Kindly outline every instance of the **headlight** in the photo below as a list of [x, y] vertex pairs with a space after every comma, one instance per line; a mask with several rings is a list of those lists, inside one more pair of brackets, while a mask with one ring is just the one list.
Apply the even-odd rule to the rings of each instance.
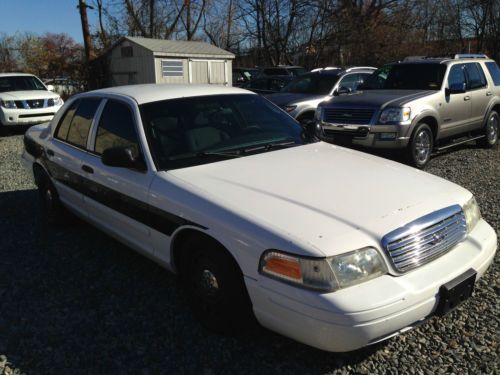
[[380, 115], [379, 119], [380, 123], [397, 122], [402, 122], [410, 120], [411, 110], [409, 107], [404, 107], [402, 108], [390, 108], [384, 109]]
[[60, 106], [64, 104], [64, 102], [61, 97], [56, 97], [58, 98], [54, 98], [54, 105], [56, 106]]
[[327, 258], [317, 258], [303, 257], [272, 250], [265, 252], [261, 258], [259, 268], [259, 272], [265, 275], [307, 288], [317, 290], [330, 292], [364, 282], [387, 273], [387, 269], [383, 260], [378, 251], [373, 248], [364, 248], [349, 253]]
[[478, 222], [481, 218], [481, 215], [479, 207], [475, 198], [473, 197], [463, 206], [463, 210], [466, 221], [468, 233], [472, 231]]
[[1, 106], [5, 108], [14, 109], [12, 108], [17, 108], [15, 101], [9, 100], [3, 101], [5, 100], [1, 100], [0, 103]]

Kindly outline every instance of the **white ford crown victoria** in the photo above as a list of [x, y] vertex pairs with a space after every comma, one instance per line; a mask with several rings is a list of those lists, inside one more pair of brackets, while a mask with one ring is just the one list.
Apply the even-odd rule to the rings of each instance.
[[329, 351], [349, 351], [392, 337], [435, 315], [444, 315], [471, 295], [476, 280], [482, 276], [494, 258], [497, 243], [495, 231], [485, 222], [471, 193], [455, 184], [404, 165], [314, 140], [289, 116], [264, 98], [241, 89], [203, 86], [140, 85], [111, 88], [78, 95], [70, 99], [49, 124], [35, 126], [26, 131], [23, 158], [38, 185], [43, 209], [50, 220], [57, 220], [63, 206], [179, 275], [194, 311], [208, 327], [224, 330], [242, 328], [254, 315], [263, 326], [304, 343]]

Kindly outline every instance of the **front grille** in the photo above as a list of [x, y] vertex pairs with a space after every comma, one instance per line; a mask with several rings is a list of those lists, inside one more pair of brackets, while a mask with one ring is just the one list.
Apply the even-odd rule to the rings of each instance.
[[325, 129], [322, 129], [327, 137], [332, 137], [336, 135], [344, 135], [354, 137], [365, 137], [368, 133], [368, 128], [348, 129], [340, 130], [323, 128]]
[[17, 108], [28, 109], [36, 109], [49, 107], [54, 106], [54, 99], [35, 99], [33, 100], [16, 100], [15, 103]]
[[324, 121], [329, 123], [342, 124], [369, 124], [372, 118], [375, 111], [374, 109], [355, 109], [349, 108], [345, 109], [339, 108], [324, 108]]
[[382, 240], [382, 245], [387, 252], [395, 268], [398, 272], [403, 273], [427, 263], [443, 255], [464, 239], [467, 232], [465, 217], [460, 206], [456, 205], [434, 212], [408, 224], [386, 235]]

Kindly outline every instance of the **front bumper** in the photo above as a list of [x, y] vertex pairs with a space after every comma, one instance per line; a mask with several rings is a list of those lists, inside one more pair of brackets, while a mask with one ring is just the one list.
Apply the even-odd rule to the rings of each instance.
[[30, 125], [37, 124], [50, 121], [61, 106], [54, 106], [50, 107], [34, 109], [12, 108], [14, 109], [0, 108], [0, 123], [5, 126], [22, 125]]
[[386, 275], [367, 282], [331, 293], [320, 293], [295, 287], [261, 276], [259, 280], [245, 278], [256, 317], [263, 326], [308, 345], [327, 351], [341, 352], [354, 350], [386, 339], [412, 328], [433, 315], [438, 303], [439, 290], [441, 286], [472, 268], [477, 272], [477, 279], [481, 277], [492, 262], [497, 248], [496, 232], [482, 219], [467, 238], [451, 251], [432, 262], [401, 276]]
[[[321, 137], [324, 141], [336, 143], [348, 143], [365, 147], [386, 149], [403, 148], [407, 147], [409, 141], [408, 130], [409, 125], [344, 125], [321, 122], [322, 133]], [[391, 138], [384, 138], [383, 135], [392, 134]]]

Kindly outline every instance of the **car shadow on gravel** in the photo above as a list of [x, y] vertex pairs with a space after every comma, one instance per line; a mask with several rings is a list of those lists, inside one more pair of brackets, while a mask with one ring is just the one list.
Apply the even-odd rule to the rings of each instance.
[[295, 342], [259, 327], [251, 327], [250, 331], [237, 336], [223, 336], [210, 333], [200, 326], [185, 305], [173, 275], [89, 225], [75, 218], [71, 220], [62, 228], [50, 228], [44, 225], [38, 207], [38, 195], [36, 190], [0, 192], [0, 236], [1, 240], [0, 265], [0, 354], [5, 354], [12, 364], [27, 373], [209, 373], [255, 373], [307, 371], [311, 373], [332, 371], [336, 368], [354, 365], [379, 350], [381, 345], [346, 354], [334, 354], [320, 351]]
[[13, 136], [17, 135], [21, 135], [25, 133], [32, 125], [26, 125], [8, 126], [10, 127], [2, 126], [0, 124], [0, 138], [3, 137]]

